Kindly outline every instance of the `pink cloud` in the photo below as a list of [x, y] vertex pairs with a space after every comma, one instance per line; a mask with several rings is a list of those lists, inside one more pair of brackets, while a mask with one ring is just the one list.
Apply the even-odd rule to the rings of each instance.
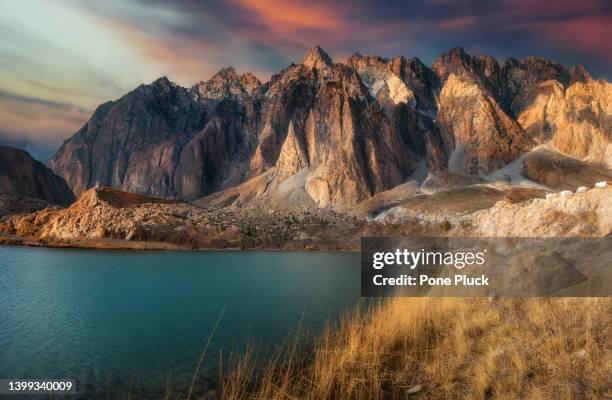
[[435, 24], [435, 28], [447, 30], [459, 30], [466, 29], [474, 27], [477, 23], [477, 18], [470, 16], [463, 16], [461, 17], [453, 18], [446, 20], [440, 22]]
[[271, 31], [282, 33], [293, 33], [302, 29], [310, 29], [322, 31], [333, 31], [342, 29], [345, 24], [344, 17], [345, 10], [331, 3], [319, 4], [312, 2], [305, 2], [293, 0], [272, 0], [268, 1], [250, 0], [235, 0], [235, 3], [245, 10], [255, 14], [262, 20]]
[[603, 16], [592, 16], [587, 17], [542, 23], [534, 27], [549, 39], [556, 42], [561, 45], [565, 44], [569, 44], [573, 47], [582, 51], [598, 55], [608, 62], [612, 62], [612, 22], [609, 17]]

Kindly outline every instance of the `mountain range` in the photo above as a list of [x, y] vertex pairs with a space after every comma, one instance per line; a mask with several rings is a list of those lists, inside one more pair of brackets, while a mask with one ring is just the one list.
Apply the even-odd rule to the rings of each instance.
[[[487, 177], [544, 143], [562, 157], [604, 166], [612, 160], [612, 87], [608, 82], [593, 79], [581, 65], [570, 69], [544, 58], [508, 59], [502, 65], [494, 57], [469, 55], [459, 47], [445, 52], [428, 67], [416, 58], [352, 55], [346, 63], [335, 63], [321, 47], [311, 48], [300, 62], [289, 66], [263, 83], [250, 73], [239, 75], [232, 67], [221, 70], [209, 80], [186, 89], [164, 78], [138, 87], [117, 100], [99, 105], [87, 123], [65, 142], [49, 162], [50, 169], [63, 178], [77, 195], [92, 187], [105, 186], [146, 195], [224, 205], [289, 205], [330, 207], [345, 209], [413, 179], [422, 182], [436, 172], [464, 176]], [[557, 167], [543, 163], [538, 170]]]

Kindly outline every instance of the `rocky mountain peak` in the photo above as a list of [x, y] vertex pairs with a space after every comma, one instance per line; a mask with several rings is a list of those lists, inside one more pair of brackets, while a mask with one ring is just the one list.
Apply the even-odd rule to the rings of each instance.
[[387, 105], [409, 104], [414, 107], [414, 94], [405, 82], [400, 78], [400, 74], [392, 70], [392, 63], [387, 59], [377, 56], [367, 55], [363, 56], [357, 53], [349, 58], [349, 65], [357, 71], [362, 81], [369, 91], [371, 95], [381, 103]]
[[169, 80], [167, 76], [162, 76], [150, 84], [152, 86], [173, 86], [173, 83]]
[[433, 62], [432, 69], [443, 79], [451, 72], [456, 72], [457, 69], [464, 68], [469, 68], [471, 57], [460, 47], [455, 47], [442, 54]]
[[532, 57], [534, 56], [518, 60], [510, 58], [504, 63], [503, 70], [510, 84], [522, 85], [524, 86], [548, 80], [556, 80], [565, 85], [569, 84], [570, 73], [560, 63], [540, 57]]
[[442, 82], [446, 80], [449, 75], [453, 74], [462, 79], [477, 82], [485, 87], [487, 91], [494, 93], [498, 93], [503, 87], [502, 71], [498, 62], [494, 57], [483, 55], [469, 55], [462, 47], [457, 47], [449, 50], [434, 61], [432, 68]]
[[254, 199], [294, 199], [296, 203], [346, 207], [395, 186], [428, 169], [480, 175], [489, 175], [531, 149], [539, 141], [545, 141], [567, 153], [574, 147], [576, 156], [602, 161], [609, 141], [605, 104], [609, 104], [609, 83], [594, 81], [584, 84], [572, 84], [591, 78], [580, 65], [569, 71], [559, 64], [542, 58], [509, 59], [502, 67], [494, 57], [467, 54], [461, 47], [447, 51], [429, 68], [416, 58], [386, 58], [355, 53], [346, 64], [335, 63], [319, 45], [308, 51], [299, 65], [290, 65], [263, 84], [252, 74], [239, 75], [233, 67], [226, 68], [189, 90], [173, 84], [166, 77], [140, 87], [117, 100], [101, 106], [74, 137], [66, 141], [49, 164], [53, 170], [63, 176], [77, 194], [98, 184], [148, 195], [189, 200], [222, 193], [240, 194], [236, 204], [253, 204]]
[[355, 64], [364, 58], [364, 57], [361, 53], [357, 52], [355, 52], [348, 58], [347, 63], [349, 65], [353, 65]]
[[233, 98], [242, 98], [251, 95], [253, 91], [262, 84], [253, 74], [247, 73], [239, 76], [234, 68], [230, 66], [222, 69], [206, 82], [201, 82], [192, 88], [194, 90], [204, 98], [217, 100], [228, 97]]
[[435, 60], [432, 65], [432, 69], [439, 78], [442, 83], [452, 74], [463, 79], [474, 80], [475, 76], [475, 65], [477, 62], [476, 58], [469, 55], [461, 47], [457, 47], [451, 49], [444, 53]]
[[309, 68], [323, 69], [327, 68], [331, 66], [333, 62], [330, 56], [319, 46], [315, 46], [308, 51], [302, 60], [301, 64]]
[[240, 82], [247, 91], [252, 94], [254, 90], [255, 90], [260, 87], [261, 87], [262, 83], [261, 82], [256, 76], [249, 72], [246, 73], [241, 75], [240, 78]]
[[579, 64], [570, 68], [569, 72], [570, 76], [570, 81], [571, 83], [576, 82], [588, 82], [592, 80], [591, 76], [584, 66]]
[[155, 98], [162, 98], [166, 99], [171, 98], [175, 99], [184, 95], [187, 95], [187, 89], [171, 81], [165, 75], [148, 84], [142, 84], [116, 101], [124, 101], [128, 102], [135, 101], [143, 101]]
[[354, 53], [348, 60], [348, 65], [354, 68], [358, 69], [369, 66], [374, 66], [379, 67], [388, 68], [389, 61], [382, 57], [374, 55], [363, 55], [359, 53]]
[[230, 66], [223, 68], [214, 75], [212, 79], [222, 79], [228, 81], [234, 81], [239, 79], [239, 77], [234, 67]]

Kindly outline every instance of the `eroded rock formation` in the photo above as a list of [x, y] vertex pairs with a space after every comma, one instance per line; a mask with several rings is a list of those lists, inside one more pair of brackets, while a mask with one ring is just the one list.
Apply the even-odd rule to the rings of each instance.
[[240, 75], [231, 67], [187, 90], [164, 78], [138, 88], [117, 100], [101, 105], [79, 132], [65, 142], [49, 164], [53, 170], [64, 177], [76, 194], [100, 184], [128, 191], [175, 199], [194, 200], [211, 195], [228, 205], [237, 200], [240, 205], [265, 198], [276, 204], [287, 197], [300, 204], [346, 208], [412, 179], [424, 179], [428, 170], [446, 170], [454, 173], [486, 175], [504, 166], [544, 141], [573, 157], [607, 163], [612, 156], [610, 83], [593, 80], [581, 66], [568, 70], [559, 64], [539, 58], [511, 59], [501, 65], [490, 56], [471, 56], [459, 48], [449, 50], [428, 67], [416, 59], [353, 55], [346, 64], [334, 62], [320, 47], [314, 47], [299, 62], [288, 67], [263, 84], [251, 74]]

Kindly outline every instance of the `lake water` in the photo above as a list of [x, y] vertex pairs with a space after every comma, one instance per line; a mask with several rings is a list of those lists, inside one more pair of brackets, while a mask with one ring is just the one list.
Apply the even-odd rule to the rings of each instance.
[[203, 381], [212, 370], [220, 349], [226, 354], [243, 351], [249, 341], [262, 348], [274, 347], [300, 326], [316, 333], [329, 321], [336, 321], [342, 312], [359, 300], [359, 255], [346, 253], [234, 252], [130, 252], [7, 247], [0, 247], [0, 378], [77, 378], [80, 397], [90, 397], [125, 385], [131, 380], [138, 393], [153, 394], [164, 389], [166, 376], [170, 372], [174, 387], [188, 386], [204, 344], [221, 312], [225, 310], [205, 359]]

